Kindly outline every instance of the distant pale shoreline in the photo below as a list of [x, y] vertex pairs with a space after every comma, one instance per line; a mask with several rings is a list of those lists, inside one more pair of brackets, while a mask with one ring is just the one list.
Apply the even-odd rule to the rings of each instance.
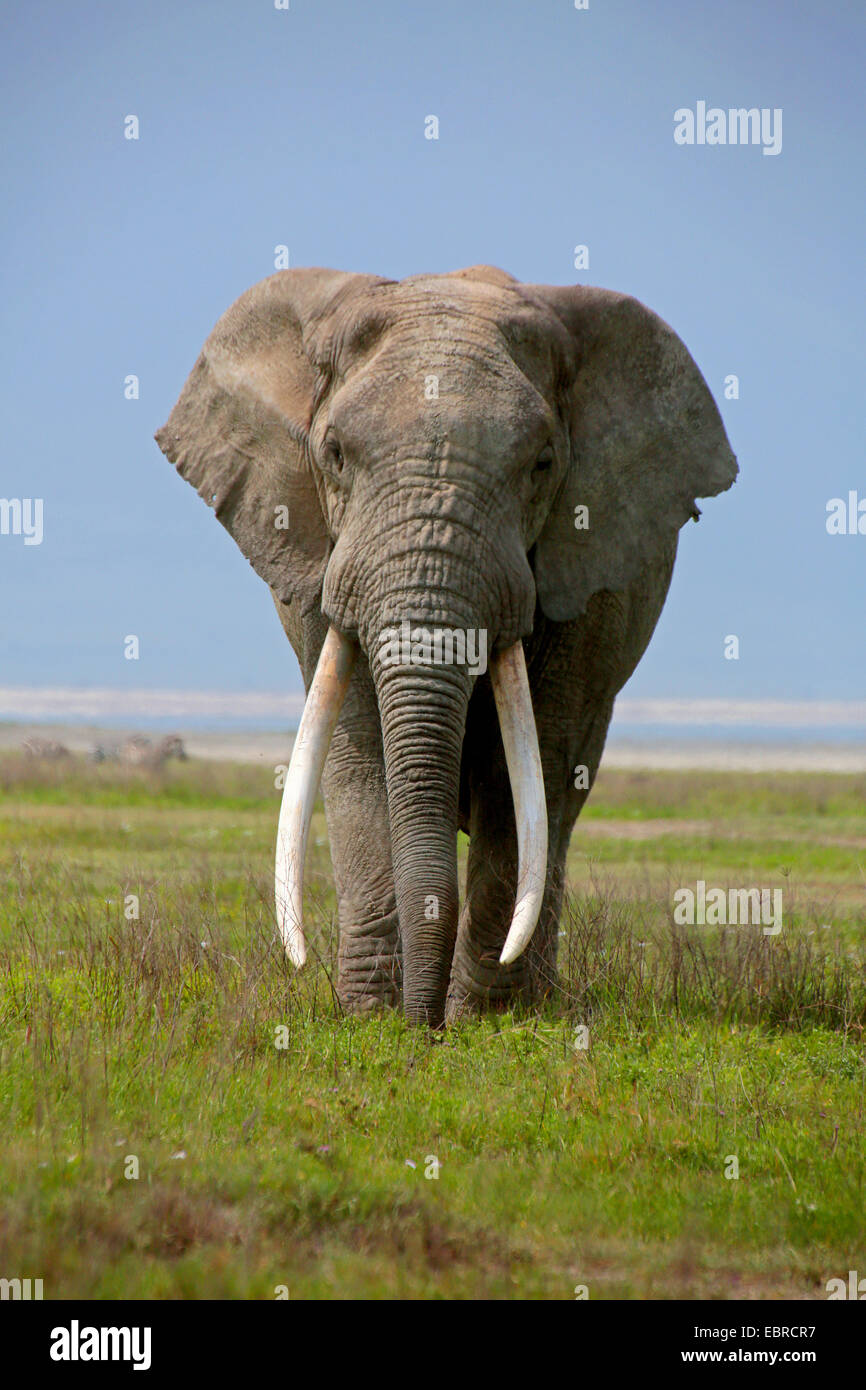
[[[617, 703], [603, 763], [606, 767], [748, 771], [866, 772], [866, 701], [821, 700], [638, 698], [623, 697]], [[97, 745], [117, 743], [130, 733], [178, 733], [191, 756], [262, 764], [269, 767], [287, 761], [305, 697], [299, 692], [238, 692], [127, 688], [0, 687], [0, 749], [15, 749], [29, 736], [56, 739], [73, 752], [87, 754]]]
[[[134, 725], [174, 720], [189, 727], [222, 724], [250, 727], [295, 726], [303, 708], [303, 692], [228, 692], [224, 691], [91, 687], [0, 687], [0, 721], [49, 722]], [[806, 700], [654, 697], [638, 698], [625, 696], [616, 702], [614, 726], [648, 726], [789, 729], [854, 730], [866, 742], [866, 700]]]
[[720, 739], [708, 740], [685, 738], [681, 742], [621, 739], [612, 731], [603, 756], [602, 767], [642, 770], [688, 770], [746, 772], [790, 772], [804, 774], [824, 772], [866, 773], [866, 743], [758, 742], [747, 743]]
[[[761, 730], [752, 730], [754, 737], [748, 741], [732, 733], [706, 737], [687, 729], [681, 738], [650, 734], [626, 736], [613, 726], [604, 754], [603, 767], [642, 770], [687, 770], [749, 772], [791, 772], [803, 774], [825, 772], [866, 773], [866, 737], [860, 742], [829, 742], [801, 737], [795, 741], [787, 740], [776, 730], [776, 737], [761, 737]], [[265, 728], [194, 728], [177, 720], [171, 731], [179, 734], [190, 757], [261, 765], [270, 770], [289, 761], [293, 740], [289, 720], [284, 731]], [[0, 723], [0, 752], [19, 750], [27, 737], [57, 740], [73, 753], [87, 756], [95, 746], [117, 744], [130, 733], [146, 730], [153, 736], [153, 725], [143, 722], [127, 725], [21, 721]]]

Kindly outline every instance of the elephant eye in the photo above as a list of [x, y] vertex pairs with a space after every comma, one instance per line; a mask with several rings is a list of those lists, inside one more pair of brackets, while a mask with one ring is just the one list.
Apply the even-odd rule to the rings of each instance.
[[324, 460], [329, 469], [333, 472], [339, 475], [342, 471], [344, 466], [344, 460], [342, 451], [338, 442], [334, 436], [329, 436], [326, 440], [324, 446]]
[[534, 471], [539, 473], [547, 471], [552, 467], [554, 460], [554, 456], [552, 446], [547, 446], [542, 452], [538, 458], [534, 466]]

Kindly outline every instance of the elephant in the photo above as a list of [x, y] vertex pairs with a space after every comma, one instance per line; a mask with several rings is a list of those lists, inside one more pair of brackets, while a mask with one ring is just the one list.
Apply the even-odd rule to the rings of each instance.
[[[649, 644], [670, 585], [680, 527], [700, 515], [695, 500], [728, 490], [739, 470], [712, 394], [685, 345], [667, 324], [632, 296], [597, 288], [526, 283], [483, 264], [447, 274], [419, 274], [400, 280], [315, 267], [278, 271], [240, 296], [211, 332], [164, 427], [155, 436], [161, 450], [207, 503], [268, 587], [305, 679], [306, 701], [286, 780], [277, 833], [274, 911], [285, 950], [299, 968], [306, 958], [302, 905], [304, 853], [312, 809], [321, 786], [335, 879], [339, 926], [338, 997], [346, 1012], [402, 1003], [406, 1018], [437, 1031], [466, 1013], [544, 1000], [556, 986], [558, 932], [570, 835], [597, 773], [616, 696]], [[458, 902], [457, 830], [469, 836], [464, 902]]]

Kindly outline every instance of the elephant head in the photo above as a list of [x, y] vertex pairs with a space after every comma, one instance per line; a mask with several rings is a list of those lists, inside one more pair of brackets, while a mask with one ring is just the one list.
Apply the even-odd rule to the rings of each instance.
[[[594, 288], [526, 285], [493, 268], [476, 267], [449, 275], [421, 275], [400, 282], [315, 268], [277, 273], [241, 296], [214, 328], [166, 425], [156, 436], [161, 448], [206, 501], [280, 601], [322, 611], [329, 625], [295, 745], [278, 832], [276, 903], [284, 941], [295, 963], [302, 964], [301, 879], [305, 839], [330, 737], [356, 660], [369, 663], [381, 721], [395, 887], [403, 952], [405, 1009], [410, 1018], [441, 1020], [457, 923], [456, 824], [461, 755], [468, 701], [481, 663], [453, 659], [461, 635], [475, 653], [490, 652], [490, 672], [514, 796], [519, 852], [518, 901], [501, 959], [513, 960], [529, 941], [537, 917], [547, 858], [545, 798], [522, 645], [540, 614], [555, 624], [578, 620], [595, 592], [625, 588], [673, 540], [701, 497], [729, 488], [737, 471], [714, 400], [685, 346], [665, 323], [630, 297]], [[431, 658], [429, 637], [439, 635], [453, 660]]]

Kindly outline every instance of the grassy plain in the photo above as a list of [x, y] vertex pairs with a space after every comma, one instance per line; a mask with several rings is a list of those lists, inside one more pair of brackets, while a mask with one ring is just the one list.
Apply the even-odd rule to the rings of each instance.
[[[279, 795], [269, 769], [197, 761], [152, 771], [71, 763], [41, 766], [7, 753], [0, 765], [0, 1275], [43, 1278], [46, 1297], [104, 1298], [490, 1298], [589, 1298], [825, 1297], [826, 1280], [865, 1268], [866, 776], [604, 771], [574, 835], [560, 962], [563, 987], [539, 1015], [506, 1014], [462, 1022], [437, 1042], [392, 1014], [344, 1019], [334, 999], [334, 898], [323, 816], [315, 816], [308, 867], [308, 917], [316, 961], [295, 977], [273, 942], [270, 872]], [[784, 927], [774, 938], [755, 927], [674, 927], [672, 892], [701, 878], [711, 885], [783, 889]]]

